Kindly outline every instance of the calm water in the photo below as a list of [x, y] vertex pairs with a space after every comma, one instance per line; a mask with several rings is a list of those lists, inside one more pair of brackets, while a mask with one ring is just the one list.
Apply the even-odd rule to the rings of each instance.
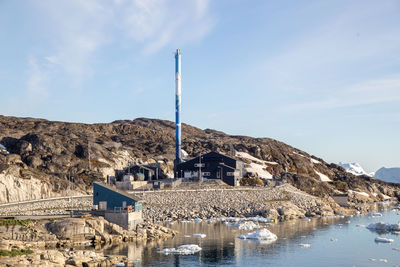
[[[394, 243], [384, 244], [373, 241], [378, 234], [358, 225], [367, 225], [374, 222], [398, 223], [400, 219], [397, 211], [382, 212], [383, 217], [360, 216], [337, 219], [312, 219], [311, 223], [300, 220], [264, 226], [277, 235], [278, 239], [275, 243], [267, 245], [258, 244], [248, 240], [243, 240], [236, 238], [239, 234], [250, 231], [238, 230], [232, 227], [228, 227], [222, 223], [177, 223], [169, 227], [179, 230], [180, 234], [173, 239], [162, 242], [155, 242], [144, 244], [133, 244], [110, 247], [104, 250], [105, 254], [118, 254], [127, 255], [131, 266], [276, 266], [400, 266], [400, 252], [392, 248], [400, 248], [400, 236], [388, 233], [384, 237], [395, 239]], [[197, 244], [204, 250], [193, 255], [164, 255], [158, 252], [164, 248], [176, 247], [184, 244]], [[195, 233], [202, 233], [208, 235], [203, 239], [191, 237]], [[311, 244], [308, 248], [301, 247], [300, 244]], [[387, 263], [379, 260], [386, 259]]]

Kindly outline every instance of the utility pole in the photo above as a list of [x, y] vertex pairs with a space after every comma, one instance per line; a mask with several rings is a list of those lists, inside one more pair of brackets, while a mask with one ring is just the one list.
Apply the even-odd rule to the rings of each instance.
[[91, 170], [91, 164], [90, 149], [90, 142], [88, 139], [88, 154], [89, 166], [89, 170]]

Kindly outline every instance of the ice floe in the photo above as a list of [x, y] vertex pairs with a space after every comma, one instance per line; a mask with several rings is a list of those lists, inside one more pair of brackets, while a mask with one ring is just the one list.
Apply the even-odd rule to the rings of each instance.
[[306, 218], [302, 221], [310, 222], [311, 220], [312, 219]]
[[311, 245], [306, 243], [300, 243], [299, 246], [303, 248], [307, 248], [311, 247]]
[[277, 240], [277, 236], [273, 233], [269, 231], [270, 230], [264, 228], [253, 232], [243, 234], [238, 236], [238, 238], [243, 239], [247, 239], [260, 240], [273, 242]]
[[375, 217], [381, 217], [384, 216], [380, 213], [371, 213], [370, 216]]
[[373, 223], [369, 224], [366, 228], [372, 231], [383, 232], [395, 232], [400, 231], [400, 223], [398, 224], [387, 224], [384, 222], [380, 222], [376, 223]]
[[202, 248], [195, 244], [191, 244], [187, 245], [182, 245], [177, 248], [166, 248], [161, 251], [161, 253], [166, 255], [171, 254], [189, 255], [192, 254], [196, 253], [202, 250]]
[[206, 234], [193, 234], [193, 237], [204, 238], [206, 237]]
[[381, 237], [376, 237], [375, 240], [375, 242], [386, 243], [392, 243], [395, 241], [392, 239]]

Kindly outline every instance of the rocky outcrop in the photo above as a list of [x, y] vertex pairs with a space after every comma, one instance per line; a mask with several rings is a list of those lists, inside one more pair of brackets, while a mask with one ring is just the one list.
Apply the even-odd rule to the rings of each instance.
[[[28, 177], [35, 178], [48, 184], [47, 195], [62, 194], [71, 188], [71, 179], [77, 192], [90, 192], [92, 181], [104, 181], [107, 176], [115, 175], [115, 170], [123, 169], [130, 164], [141, 163], [157, 164], [163, 171], [165, 176], [171, 175], [174, 157], [175, 127], [173, 122], [163, 120], [140, 118], [130, 121], [116, 121], [111, 123], [89, 124], [54, 122], [41, 119], [23, 118], [0, 116], [0, 143], [8, 150], [9, 154], [2, 149], [0, 153], [0, 174], [10, 173], [9, 168], [16, 168], [12, 179], [19, 180]], [[210, 129], [203, 130], [183, 124], [183, 133], [182, 148], [192, 157], [208, 151], [217, 151], [230, 155], [233, 150], [247, 153], [261, 161], [267, 162], [264, 167], [275, 179], [281, 179], [313, 195], [323, 197], [330, 196], [338, 191], [345, 192], [349, 189], [378, 194], [387, 191], [389, 197], [399, 197], [399, 185], [389, 184], [369, 177], [355, 176], [336, 164], [329, 164], [317, 157], [273, 139], [230, 135]], [[0, 202], [6, 202], [18, 198], [4, 192]], [[321, 182], [323, 177], [329, 179], [333, 183]], [[4, 186], [3, 191], [11, 190], [11, 186]], [[36, 193], [30, 197], [38, 197]]]

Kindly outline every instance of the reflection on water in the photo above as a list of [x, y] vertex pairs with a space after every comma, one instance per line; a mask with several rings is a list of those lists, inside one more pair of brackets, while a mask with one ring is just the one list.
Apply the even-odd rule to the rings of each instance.
[[[347, 218], [326, 218], [314, 219], [309, 222], [301, 220], [275, 224], [261, 224], [277, 235], [279, 240], [271, 244], [262, 244], [248, 240], [241, 240], [236, 236], [249, 231], [241, 230], [227, 226], [220, 222], [212, 223], [203, 222], [199, 223], [176, 223], [170, 227], [179, 231], [179, 235], [172, 239], [156, 242], [123, 244], [104, 248], [104, 253], [108, 255], [113, 254], [127, 255], [130, 266], [215, 266], [219, 265], [234, 266], [245, 266], [249, 263], [253, 266], [319, 266], [323, 265], [330, 266], [379, 266], [379, 259], [387, 259], [391, 265], [400, 264], [400, 252], [392, 249], [400, 247], [400, 237], [391, 235], [390, 237], [396, 241], [392, 244], [375, 244], [374, 239], [378, 234], [356, 225], [362, 224], [367, 225], [372, 222], [385, 221], [391, 223], [397, 223], [400, 217], [396, 212], [385, 212], [383, 217], [373, 218], [367, 216]], [[159, 252], [164, 248], [174, 248], [184, 244], [196, 244], [203, 248], [201, 252], [191, 255], [164, 255]], [[204, 239], [191, 236], [199, 233], [207, 235]], [[300, 246], [300, 244], [310, 244], [309, 248]]]

